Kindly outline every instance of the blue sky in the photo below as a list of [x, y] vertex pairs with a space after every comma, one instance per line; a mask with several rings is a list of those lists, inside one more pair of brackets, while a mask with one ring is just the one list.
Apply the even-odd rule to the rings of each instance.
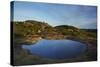
[[16, 21], [20, 21], [31, 20], [43, 21], [46, 22], [51, 25], [53, 26], [62, 25], [69, 25], [74, 26], [80, 28], [92, 29], [96, 29], [97, 27], [97, 7], [95, 6], [90, 6], [76, 5], [60, 4], [55, 4], [41, 3], [29, 2], [15, 1], [14, 4], [14, 19], [12, 20]]

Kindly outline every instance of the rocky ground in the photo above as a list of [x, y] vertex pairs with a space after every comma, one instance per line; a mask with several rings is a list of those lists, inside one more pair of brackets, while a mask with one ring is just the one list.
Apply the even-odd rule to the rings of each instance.
[[[25, 50], [21, 48], [21, 45], [20, 45], [15, 46], [14, 50], [15, 48], [14, 53], [14, 59], [15, 57], [14, 61], [15, 63], [13, 64], [18, 65], [26, 65], [30, 64], [28, 65], [33, 64], [41, 64], [56, 63], [69, 62], [73, 62], [88, 61], [96, 61], [97, 59], [97, 40], [96, 39], [88, 38], [86, 39], [82, 38], [84, 39], [79, 39], [75, 37], [68, 37], [65, 39], [69, 39], [78, 41], [82, 42], [86, 44], [87, 48], [86, 52], [81, 55], [80, 56], [69, 59], [57, 60], [53, 60], [44, 58], [34, 55], [30, 54], [30, 52]], [[36, 42], [38, 41], [34, 41], [34, 43]], [[13, 43], [16, 44], [18, 43]]]

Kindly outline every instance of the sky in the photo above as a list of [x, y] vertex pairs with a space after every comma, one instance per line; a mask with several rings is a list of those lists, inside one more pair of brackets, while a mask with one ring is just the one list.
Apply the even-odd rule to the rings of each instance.
[[97, 27], [97, 7], [95, 6], [80, 5], [64, 4], [56, 4], [44, 3], [28, 2], [19, 1], [15, 1], [13, 7], [14, 5], [14, 10], [13, 10], [14, 12], [13, 21], [20, 21], [31, 20], [35, 20], [45, 22], [53, 26], [64, 25], [69, 25], [77, 27], [83, 29], [96, 29]]

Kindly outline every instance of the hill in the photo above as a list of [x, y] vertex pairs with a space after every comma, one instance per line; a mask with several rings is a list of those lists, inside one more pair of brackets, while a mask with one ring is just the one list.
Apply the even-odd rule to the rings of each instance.
[[[14, 37], [17, 37], [14, 39], [18, 39], [16, 38], [20, 39], [23, 38], [21, 39], [25, 41], [26, 40], [30, 42], [32, 41], [33, 42], [35, 40], [42, 39], [40, 38], [49, 39], [71, 39], [78, 40], [76, 39], [82, 40], [80, 39], [84, 40], [82, 39], [92, 38], [93, 39], [97, 37], [95, 30], [94, 32], [90, 32], [90, 29], [89, 31], [84, 29], [80, 29], [73, 26], [65, 25], [61, 25], [53, 27], [47, 23], [45, 22], [38, 21], [32, 20], [25, 20], [27, 21], [20, 22], [16, 21], [18, 22], [13, 22], [13, 29]], [[91, 30], [93, 31], [92, 28]]]
[[56, 26], [55, 29], [60, 32], [64, 35], [71, 35], [72, 33], [72, 35], [76, 32], [77, 32], [81, 31], [77, 28], [73, 26], [65, 25], [58, 25], [60, 26]]
[[44, 22], [35, 21], [31, 20], [26, 20], [28, 21], [18, 22], [14, 22], [13, 25], [14, 30], [13, 30], [15, 34], [23, 36], [35, 34], [37, 34], [42, 31], [46, 28], [52, 29], [52, 27], [46, 23]]

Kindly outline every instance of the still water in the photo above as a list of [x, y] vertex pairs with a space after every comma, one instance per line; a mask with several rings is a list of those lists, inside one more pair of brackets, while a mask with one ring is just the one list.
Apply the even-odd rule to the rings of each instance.
[[33, 54], [37, 55], [41, 57], [52, 59], [65, 59], [72, 58], [78, 56], [84, 52], [85, 52], [86, 48], [86, 45], [82, 43], [76, 41], [68, 40], [47, 40], [43, 39], [34, 44], [30, 45], [24, 44], [22, 47], [22, 48], [27, 50], [30, 51], [31, 54]]

